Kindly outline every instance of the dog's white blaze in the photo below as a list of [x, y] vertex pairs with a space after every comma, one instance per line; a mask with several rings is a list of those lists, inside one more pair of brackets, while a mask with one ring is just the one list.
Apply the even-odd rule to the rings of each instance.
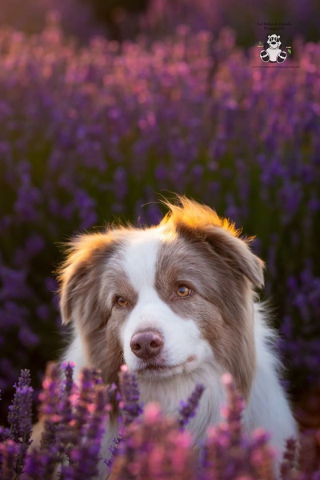
[[154, 284], [155, 276], [155, 267], [158, 250], [160, 242], [159, 237], [159, 229], [153, 228], [148, 230], [134, 231], [130, 236], [128, 244], [124, 252], [123, 262], [123, 266], [128, 276], [131, 283], [135, 289], [140, 289], [145, 286], [149, 286]]
[[[192, 365], [192, 369], [206, 361], [213, 363], [214, 356], [210, 345], [204, 340], [200, 338], [200, 333], [195, 322], [190, 318], [182, 318], [175, 314], [165, 302], [161, 300], [154, 286], [156, 271], [156, 262], [161, 240], [164, 238], [160, 229], [139, 232], [133, 236], [128, 245], [124, 254], [123, 267], [128, 277], [138, 294], [138, 301], [125, 323], [120, 333], [124, 350], [124, 359], [130, 370], [135, 370], [141, 366], [141, 362], [130, 349], [130, 340], [135, 333], [144, 328], [158, 328], [164, 336], [164, 348], [160, 355], [161, 359], [169, 365], [180, 365], [186, 362], [189, 356], [193, 355], [196, 359]], [[158, 391], [154, 398], [159, 398], [158, 393], [161, 395], [162, 383], [157, 379]], [[150, 379], [142, 379], [140, 383], [145, 384], [150, 384]], [[221, 372], [217, 364], [216, 371]], [[169, 411], [173, 409], [168, 406]]]

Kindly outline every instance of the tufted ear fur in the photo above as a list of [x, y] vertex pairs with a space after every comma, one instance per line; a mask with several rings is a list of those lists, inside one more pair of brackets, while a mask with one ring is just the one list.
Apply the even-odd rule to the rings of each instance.
[[264, 277], [263, 272], [264, 266], [264, 262], [250, 251], [249, 245], [253, 238], [243, 239], [239, 238], [241, 231], [235, 229], [235, 226], [226, 219], [220, 218], [215, 211], [208, 206], [200, 204], [183, 196], [176, 194], [182, 206], [175, 205], [166, 200], [162, 201], [170, 210], [163, 219], [160, 224], [173, 224], [176, 228], [180, 229], [192, 230], [192, 235], [196, 235], [199, 238], [207, 241], [215, 252], [231, 267], [236, 275], [244, 275], [251, 282], [254, 287], [261, 288], [264, 284]]
[[205, 227], [206, 239], [210, 244], [215, 252], [223, 258], [236, 274], [242, 274], [251, 282], [254, 287], [261, 288], [264, 286], [264, 277], [263, 270], [265, 266], [264, 262], [251, 251], [249, 245], [250, 239], [243, 240], [237, 237], [232, 235], [226, 230], [222, 228], [212, 227]]
[[111, 254], [115, 248], [115, 242], [112, 241], [111, 237], [105, 234], [85, 234], [77, 237], [69, 243], [69, 250], [67, 258], [58, 271], [58, 279], [60, 286], [60, 307], [63, 325], [69, 323], [71, 319], [87, 317], [91, 316], [91, 322], [99, 322], [101, 316], [98, 299], [101, 278], [104, 262]]

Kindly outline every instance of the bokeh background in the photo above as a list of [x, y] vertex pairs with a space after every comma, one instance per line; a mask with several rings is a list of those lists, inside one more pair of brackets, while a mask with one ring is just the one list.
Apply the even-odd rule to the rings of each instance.
[[[159, 204], [159, 193], [171, 199], [171, 192], [182, 193], [210, 206], [234, 221], [246, 235], [257, 235], [252, 248], [267, 264], [266, 287], [261, 293], [261, 300], [269, 299], [273, 309], [273, 322], [280, 332], [279, 350], [287, 370], [284, 382], [297, 408], [297, 414], [303, 429], [320, 425], [320, 25], [320, 4], [317, 0], [277, 1], [184, 0], [1, 0], [0, 16], [0, 387], [2, 391], [0, 423], [6, 423], [7, 408], [21, 368], [31, 368], [36, 400], [47, 361], [57, 359], [65, 343], [66, 331], [61, 327], [54, 271], [63, 257], [63, 243], [74, 233], [102, 229], [107, 222], [129, 220], [137, 225], [156, 224], [165, 212]], [[291, 24], [284, 32], [279, 31], [293, 51], [283, 65], [261, 65], [258, 43], [266, 38], [258, 22], [282, 22]]]

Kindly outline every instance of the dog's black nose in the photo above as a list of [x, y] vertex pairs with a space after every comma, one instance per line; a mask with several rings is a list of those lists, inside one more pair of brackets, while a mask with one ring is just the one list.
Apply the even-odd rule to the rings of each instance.
[[131, 339], [130, 346], [132, 351], [137, 357], [145, 360], [156, 357], [159, 354], [163, 347], [164, 341], [162, 336], [158, 332], [152, 331], [134, 334]]

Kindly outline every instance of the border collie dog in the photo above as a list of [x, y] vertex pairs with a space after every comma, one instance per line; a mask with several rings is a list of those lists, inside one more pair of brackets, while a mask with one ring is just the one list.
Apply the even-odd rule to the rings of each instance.
[[[271, 432], [270, 444], [277, 449], [280, 460], [287, 437], [297, 436], [297, 427], [285, 392], [279, 380], [281, 364], [274, 347], [277, 334], [268, 324], [266, 306], [259, 303], [254, 288], [261, 288], [264, 283], [264, 262], [253, 254], [249, 247], [252, 238], [241, 239], [233, 224], [221, 218], [210, 208], [178, 194], [178, 205], [162, 200], [170, 210], [157, 226], [136, 228], [129, 224], [125, 227], [112, 225], [103, 233], [80, 235], [70, 243], [69, 255], [59, 271], [60, 289], [60, 304], [63, 323], [71, 322], [73, 326], [73, 338], [61, 360], [75, 362], [75, 380], [81, 368], [86, 366], [100, 368], [104, 383], [118, 383], [118, 374], [123, 363], [127, 364], [129, 371], [137, 376], [141, 402], [158, 401], [164, 413], [177, 416], [180, 401], [188, 398], [198, 382], [206, 386], [196, 414], [187, 427], [193, 435], [195, 446], [206, 438], [206, 428], [221, 421], [221, 408], [226, 399], [220, 375], [230, 372], [245, 400], [243, 426], [248, 433], [260, 426]], [[114, 411], [108, 422], [101, 452], [101, 459], [110, 457], [109, 447], [117, 434], [119, 410]], [[105, 479], [109, 469], [101, 461], [98, 479]]]

